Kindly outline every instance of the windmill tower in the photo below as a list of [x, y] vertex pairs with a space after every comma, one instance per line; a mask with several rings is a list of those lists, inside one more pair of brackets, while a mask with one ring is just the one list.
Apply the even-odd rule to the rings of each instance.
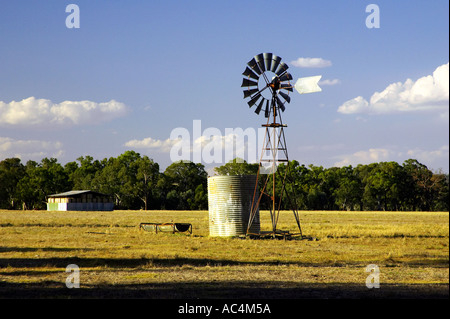
[[[256, 104], [255, 113], [259, 115], [264, 106], [264, 114], [267, 119], [267, 123], [262, 125], [265, 129], [265, 135], [259, 165], [248, 226], [246, 235], [253, 236], [267, 236], [275, 238], [280, 237], [285, 238], [295, 236], [303, 236], [296, 201], [295, 189], [293, 186], [291, 194], [286, 187], [289, 180], [289, 161], [284, 129], [287, 125], [283, 124], [281, 113], [285, 111], [285, 104], [291, 101], [289, 93], [294, 91], [294, 87], [299, 94], [318, 92], [321, 91], [318, 82], [322, 76], [299, 78], [294, 86], [289, 82], [294, 79], [288, 71], [288, 65], [281, 61], [281, 58], [271, 53], [262, 53], [253, 57], [243, 73], [245, 77], [242, 82], [244, 98], [249, 98], [248, 104], [250, 108]], [[261, 203], [265, 199], [269, 199], [269, 208], [271, 220], [271, 231], [265, 233], [253, 234], [250, 231], [252, 224]], [[298, 233], [292, 233], [278, 229], [277, 225], [283, 199], [287, 199], [289, 207], [293, 212], [298, 229]], [[280, 173], [277, 166], [281, 163], [285, 163], [284, 173]], [[281, 185], [281, 193], [276, 195], [277, 185]]]

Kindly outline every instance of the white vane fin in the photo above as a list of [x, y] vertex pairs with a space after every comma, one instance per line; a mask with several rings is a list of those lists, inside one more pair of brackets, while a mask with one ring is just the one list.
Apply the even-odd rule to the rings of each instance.
[[318, 83], [322, 76], [320, 74], [319, 76], [315, 76], [300, 78], [296, 81], [295, 85], [295, 89], [301, 94], [319, 92], [323, 90], [318, 86]]

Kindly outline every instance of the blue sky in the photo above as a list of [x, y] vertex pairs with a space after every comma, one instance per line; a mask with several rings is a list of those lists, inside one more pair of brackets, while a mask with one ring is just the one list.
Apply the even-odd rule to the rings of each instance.
[[[63, 164], [86, 154], [98, 159], [117, 155], [132, 149], [157, 161], [163, 169], [171, 163], [169, 138], [173, 130], [182, 127], [193, 133], [193, 120], [201, 120], [202, 130], [213, 126], [225, 135], [225, 128], [259, 128], [266, 120], [248, 108], [240, 87], [246, 63], [256, 54], [269, 51], [283, 58], [294, 78], [322, 75], [321, 92], [303, 95], [294, 93], [282, 119], [289, 126], [285, 131], [290, 158], [305, 164], [322, 165], [326, 167], [396, 161], [400, 163], [413, 157], [431, 169], [449, 172], [449, 101], [448, 94], [449, 30], [448, 0], [425, 1], [249, 1], [79, 1], [68, 1], [3, 1], [0, 5], [0, 160], [17, 155], [24, 163], [30, 159], [39, 161], [44, 157], [56, 157]], [[77, 4], [80, 10], [80, 28], [66, 28], [66, 5]], [[380, 28], [366, 27], [366, 7], [373, 3], [379, 6]], [[323, 62], [313, 67], [298, 67], [295, 61], [310, 58]]]

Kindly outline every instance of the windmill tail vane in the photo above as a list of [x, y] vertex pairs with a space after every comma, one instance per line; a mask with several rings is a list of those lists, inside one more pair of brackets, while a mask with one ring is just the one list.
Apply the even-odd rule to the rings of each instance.
[[322, 91], [318, 84], [322, 76], [320, 74], [319, 76], [315, 76], [300, 78], [296, 81], [295, 86], [294, 86], [298, 93], [302, 94], [319, 92]]

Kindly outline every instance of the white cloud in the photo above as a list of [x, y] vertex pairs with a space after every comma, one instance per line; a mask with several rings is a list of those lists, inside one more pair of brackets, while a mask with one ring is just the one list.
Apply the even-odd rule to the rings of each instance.
[[372, 149], [358, 151], [351, 154], [336, 156], [336, 158], [341, 159], [333, 165], [339, 167], [351, 165], [355, 166], [359, 164], [366, 164], [390, 161], [395, 161], [401, 164], [406, 160], [411, 158], [415, 159], [431, 168], [441, 168], [448, 169], [448, 165], [444, 165], [441, 163], [448, 163], [449, 157], [449, 145], [445, 145], [435, 150], [426, 150], [417, 148], [405, 150], [400, 150], [395, 147], [385, 148], [370, 148]]
[[345, 114], [349, 114], [362, 113], [369, 109], [369, 104], [363, 97], [359, 96], [355, 98], [346, 102], [338, 108], [338, 112]]
[[291, 64], [296, 67], [305, 68], [321, 68], [328, 67], [332, 65], [331, 61], [320, 58], [305, 58], [301, 57], [293, 61], [291, 61]]
[[370, 148], [372, 149], [359, 151], [349, 155], [338, 156], [341, 160], [333, 165], [339, 167], [351, 165], [366, 164], [374, 163], [384, 161], [388, 161], [389, 159], [394, 153], [390, 150], [382, 148]]
[[413, 158], [418, 160], [420, 162], [433, 164], [439, 160], [442, 159], [446, 159], [448, 162], [449, 156], [449, 145], [445, 145], [436, 150], [425, 150], [417, 148], [410, 150], [406, 151], [409, 158]]
[[408, 79], [403, 83], [399, 82], [390, 84], [381, 92], [375, 92], [370, 99], [370, 101], [365, 100], [361, 95], [344, 103], [338, 108], [338, 112], [345, 114], [365, 113], [370, 114], [384, 114], [398, 112], [412, 112], [432, 110], [441, 112], [441, 117], [445, 118], [445, 114], [448, 114], [449, 104], [449, 63], [437, 67], [432, 75], [425, 76], [415, 81]]
[[29, 159], [40, 160], [45, 157], [53, 157], [57, 158], [64, 155], [63, 146], [62, 142], [56, 141], [54, 142], [38, 140], [17, 140], [12, 138], [6, 137], [0, 137], [0, 159], [15, 157], [22, 159]]
[[124, 104], [113, 100], [108, 102], [100, 103], [89, 101], [64, 101], [60, 103], [54, 103], [47, 99], [37, 99], [34, 97], [30, 97], [21, 101], [13, 101], [6, 103], [0, 100], [0, 125], [38, 126], [51, 126], [94, 124], [106, 122], [118, 117], [125, 115], [127, 108]]
[[342, 82], [338, 79], [332, 79], [330, 80], [328, 79], [320, 81], [317, 83], [321, 86], [331, 86], [336, 85], [341, 83]]
[[174, 140], [169, 139], [163, 140], [154, 139], [150, 137], [148, 137], [141, 140], [131, 140], [125, 143], [124, 146], [140, 149], [153, 149], [158, 150], [164, 152], [168, 152], [175, 144], [179, 142], [178, 138]]

